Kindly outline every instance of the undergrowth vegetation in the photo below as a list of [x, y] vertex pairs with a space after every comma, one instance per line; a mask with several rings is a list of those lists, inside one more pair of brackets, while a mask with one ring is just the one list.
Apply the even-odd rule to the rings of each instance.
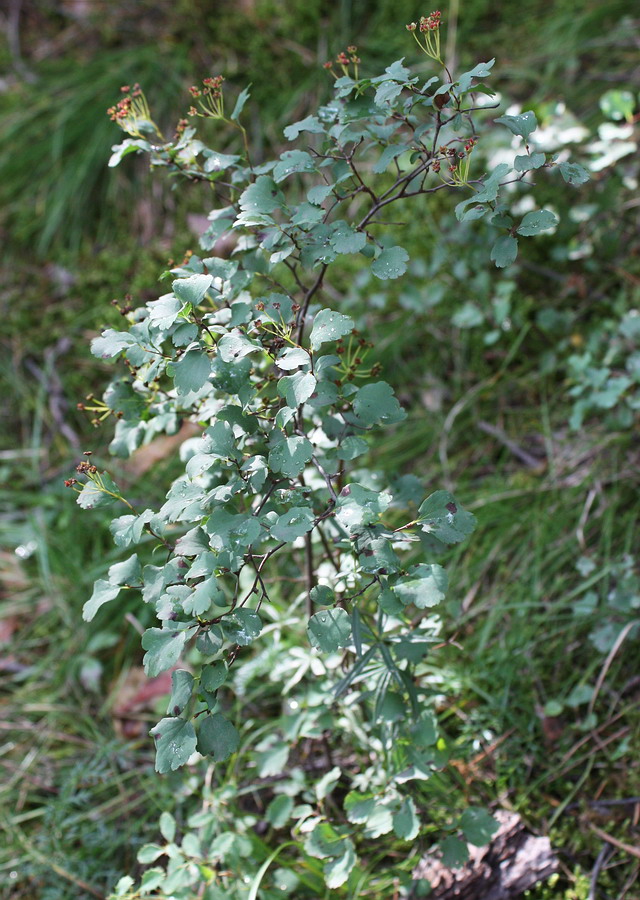
[[[532, 110], [539, 126], [527, 139], [532, 153], [585, 167], [591, 180], [567, 185], [557, 170], [534, 170], [502, 200], [517, 227], [533, 210], [548, 209], [553, 228], [533, 239], [518, 236], [520, 257], [502, 271], [488, 261], [496, 237], [480, 222], [458, 222], [453, 207], [472, 193], [470, 188], [395, 203], [374, 254], [399, 244], [411, 258], [401, 279], [381, 281], [361, 254], [344, 255], [322, 296], [322, 305], [352, 319], [372, 347], [367, 358], [393, 386], [407, 419], [371, 439], [355, 479], [374, 495], [391, 486], [393, 528], [406, 524], [395, 510], [435, 491], [452, 492], [477, 519], [474, 533], [436, 558], [409, 557], [409, 565], [444, 566], [450, 589], [435, 610], [411, 611], [429, 645], [371, 659], [336, 698], [335, 690], [369, 649], [366, 599], [346, 653], [313, 650], [308, 644], [304, 547], [270, 574], [261, 641], [239, 652], [214, 710], [239, 731], [239, 746], [229, 759], [156, 776], [149, 730], [168, 714], [172, 672], [144, 677], [140, 634], [159, 629], [153, 609], [128, 589], [85, 624], [79, 615], [93, 588], [122, 557], [109, 532], [110, 510], [79, 514], [61, 481], [86, 448], [136, 508], [158, 510], [197, 445], [198, 429], [161, 437], [119, 424], [120, 446], [146, 442], [128, 460], [107, 455], [113, 431], [76, 406], [94, 406], [113, 370], [84, 349], [103, 327], [119, 331], [174, 283], [201, 275], [197, 260], [219, 251], [196, 246], [212, 201], [207, 184], [192, 183], [179, 191], [132, 154], [105, 178], [115, 131], [102, 112], [123, 81], [145, 85], [163, 134], [172, 134], [185, 74], [224, 70], [231, 75], [227, 117], [243, 83], [255, 81], [243, 118], [255, 166], [290, 148], [281, 130], [329, 101], [331, 79], [320, 64], [361, 32], [359, 79], [382, 72], [392, 50], [427, 81], [435, 70], [401, 26], [422, 11], [339, 3], [314, 31], [322, 11], [307, 3], [295, 47], [286, 45], [291, 25], [265, 2], [246, 12], [251, 27], [217, 42], [224, 51], [150, 45], [134, 60], [121, 34], [101, 23], [110, 56], [91, 60], [91, 79], [65, 61], [27, 62], [42, 80], [21, 79], [3, 95], [2, 192], [9, 257], [3, 282], [3, 375], [10, 388], [3, 416], [2, 562], [4, 593], [0, 629], [3, 839], [0, 843], [0, 897], [107, 897], [124, 872], [152, 891], [209, 882], [209, 896], [324, 896], [324, 880], [351, 863], [350, 842], [360, 857], [346, 886], [327, 889], [337, 896], [420, 896], [414, 866], [439, 841], [449, 864], [459, 860], [464, 841], [490, 837], [490, 811], [514, 807], [533, 831], [548, 834], [560, 858], [559, 876], [530, 894], [538, 898], [634, 897], [636, 875], [638, 770], [637, 657], [640, 599], [637, 539], [638, 234], [637, 91], [630, 74], [638, 26], [627, 3], [606, 5], [612, 28], [602, 31], [603, 4], [595, 3], [578, 16], [569, 2], [534, 23], [492, 19], [488, 3], [459, 4], [458, 40], [443, 32], [442, 45], [458, 72], [497, 55], [492, 82], [500, 109], [478, 111], [480, 143], [472, 152], [472, 179], [523, 153], [524, 139], [491, 120]], [[381, 793], [383, 773], [407, 771], [402, 741], [388, 739], [406, 721], [411, 689], [393, 670], [410, 676], [429, 712], [418, 739], [433, 768], [428, 779], [394, 783], [395, 794]], [[241, 132], [201, 120], [203, 142], [235, 158], [244, 154]], [[208, 17], [194, 2], [178, 27], [165, 8], [177, 36]], [[310, 175], [294, 173], [280, 185], [304, 199]], [[179, 664], [189, 677], [199, 677], [203, 660], [195, 648]], [[350, 569], [336, 588], [344, 597], [358, 592]], [[32, 216], [19, 193], [30, 176], [34, 179]], [[121, 395], [113, 407], [135, 415], [135, 398]], [[274, 101], [268, 65], [287, 89]], [[235, 733], [227, 729], [224, 746], [200, 747], [223, 757]], [[302, 151], [320, 147], [314, 134], [300, 134]], [[338, 832], [315, 835], [316, 816]], [[318, 573], [321, 586], [333, 579], [331, 565]], [[174, 272], [158, 290], [157, 275], [165, 268]], [[455, 24], [455, 3], [442, 16]], [[311, 508], [301, 492], [295, 509]], [[121, 896], [138, 889], [125, 879]]]

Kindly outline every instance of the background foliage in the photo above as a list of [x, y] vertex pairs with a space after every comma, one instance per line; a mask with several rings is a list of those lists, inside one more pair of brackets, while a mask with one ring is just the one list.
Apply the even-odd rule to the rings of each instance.
[[[504, 103], [521, 103], [564, 140], [587, 130], [572, 151], [601, 166], [580, 193], [577, 209], [515, 268], [498, 275], [476, 262], [483, 249], [438, 211], [403, 239], [417, 261], [411, 277], [370, 321], [382, 362], [410, 413], [410, 437], [392, 436], [377, 451], [377, 466], [418, 474], [426, 485], [453, 487], [479, 518], [474, 542], [448, 560], [452, 591], [443, 637], [457, 641], [442, 650], [432, 673], [455, 753], [442, 776], [441, 794], [460, 803], [510, 802], [537, 828], [549, 831], [564, 860], [563, 874], [552, 895], [587, 897], [589, 876], [603, 845], [594, 825], [633, 845], [632, 806], [597, 804], [637, 796], [636, 631], [627, 627], [637, 614], [637, 448], [634, 444], [638, 285], [637, 132], [637, 23], [630, 3], [576, 3], [505, 5], [462, 1], [454, 50], [469, 64], [497, 55]], [[322, 61], [355, 39], [372, 72], [408, 50], [403, 25], [425, 11], [400, 3], [249, 3], [241, 8], [203, 3], [13, 3], [6, 15], [0, 131], [4, 409], [2, 434], [4, 571], [2, 720], [6, 843], [0, 858], [11, 896], [67, 897], [83, 882], [102, 895], [133, 865], [136, 847], [156, 837], [157, 814], [170, 806], [178, 817], [192, 811], [195, 783], [174, 776], [161, 787], [153, 778], [146, 730], [167, 698], [135, 698], [140, 640], [125, 605], [97, 630], [78, 627], [79, 609], [114, 557], [104, 522], [79, 520], [60, 482], [85, 447], [104, 453], [111, 435], [93, 430], [74, 405], [104, 384], [105, 374], [88, 355], [88, 339], [104, 324], [118, 326], [120, 315], [108, 302], [129, 290], [138, 305], [155, 296], [157, 272], [194, 242], [203, 205], [196, 189], [179, 201], [168, 183], [151, 182], [143, 165], [104, 169], [115, 131], [103, 113], [124, 81], [142, 81], [165, 128], [172, 127], [186, 87], [200, 76], [223, 70], [238, 87], [253, 81], [250, 139], [259, 159], [281, 144], [282, 129], [327, 93]], [[633, 892], [634, 860], [621, 851], [610, 857], [598, 883], [611, 897]], [[383, 302], [369, 285], [355, 281], [341, 312]], [[541, 184], [536, 199], [564, 211], [565, 199]], [[174, 463], [167, 453], [148, 485], [161, 484]], [[610, 90], [631, 92], [631, 113], [617, 97], [601, 100]], [[137, 702], [127, 708], [126, 688]]]

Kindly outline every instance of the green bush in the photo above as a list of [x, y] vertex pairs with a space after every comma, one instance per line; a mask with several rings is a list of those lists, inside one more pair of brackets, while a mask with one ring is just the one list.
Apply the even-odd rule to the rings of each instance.
[[165, 140], [138, 86], [126, 89], [110, 115], [130, 136], [113, 150], [112, 166], [131, 154], [148, 153], [153, 167], [211, 187], [217, 200], [200, 243], [204, 256], [191, 255], [167, 273], [172, 289], [139, 309], [123, 308], [128, 330], [107, 329], [91, 346], [97, 358], [122, 360], [129, 374], [117, 377], [91, 411], [117, 422], [111, 451], [124, 458], [161, 432], [175, 433], [186, 418], [202, 431], [181, 446], [184, 472], [174, 479], [160, 509], [148, 509], [144, 484], [126, 494], [87, 457], [68, 481], [84, 510], [125, 505], [110, 527], [117, 547], [136, 552], [109, 568], [83, 609], [89, 622], [123, 594], [141, 590], [145, 612], [160, 620], [142, 635], [145, 668], [150, 677], [172, 668], [173, 689], [164, 718], [152, 729], [158, 773], [170, 773], [199, 755], [212, 761], [203, 809], [193, 815], [179, 845], [171, 815], [160, 820], [164, 843], [141, 848], [140, 863], [168, 862], [147, 870], [138, 888], [130, 875], [120, 880], [115, 896], [138, 897], [153, 891], [184, 898], [204, 882], [208, 897], [275, 896], [277, 890], [314, 898], [326, 890], [382, 897], [393, 885], [406, 891], [427, 888], [411, 881], [420, 837], [438, 843], [447, 865], [467, 859], [467, 843], [482, 845], [497, 826], [482, 806], [451, 807], [440, 775], [452, 746], [434, 711], [439, 688], [426, 657], [441, 639], [440, 607], [448, 587], [441, 556], [472, 533], [476, 520], [447, 490], [437, 490], [421, 501], [423, 486], [414, 474], [387, 476], [373, 467], [378, 427], [400, 429], [407, 415], [381, 374], [375, 348], [364, 333], [370, 315], [352, 316], [324, 305], [327, 295], [340, 305], [339, 287], [364, 270], [384, 289], [407, 272], [410, 253], [395, 241], [397, 226], [387, 211], [419, 216], [437, 194], [458, 194], [454, 218], [466, 235], [471, 222], [491, 236], [489, 255], [499, 269], [514, 263], [522, 239], [544, 233], [559, 221], [547, 208], [512, 214], [506, 188], [540, 169], [572, 185], [589, 177], [581, 166], [549, 157], [531, 145], [538, 121], [532, 110], [494, 120], [519, 142], [512, 163], [501, 162], [483, 174], [476, 146], [492, 128], [480, 103], [493, 60], [453, 78], [441, 60], [439, 13], [407, 27], [440, 75], [425, 79], [398, 60], [376, 77], [362, 77], [356, 48], [350, 47], [326, 67], [335, 79], [333, 99], [284, 131], [294, 148], [255, 166], [242, 118], [247, 90], [230, 103], [219, 75], [191, 88], [192, 115], [238, 132], [243, 151], [221, 153], [202, 142], [186, 117], [172, 140]]

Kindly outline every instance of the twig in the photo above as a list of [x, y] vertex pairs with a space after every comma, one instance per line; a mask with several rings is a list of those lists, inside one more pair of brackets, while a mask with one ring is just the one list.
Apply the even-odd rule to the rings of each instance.
[[623, 628], [610, 651], [603, 665], [602, 669], [598, 678], [590, 701], [588, 707], [589, 716], [593, 711], [597, 697], [601, 689], [609, 669], [616, 655], [622, 644], [631, 630], [637, 622], [632, 620]]
[[311, 533], [305, 534], [305, 562], [307, 589], [306, 608], [307, 616], [312, 617], [314, 609], [313, 602], [311, 596], [311, 592], [316, 584], [316, 580], [314, 568], [313, 551]]
[[523, 449], [507, 436], [505, 432], [497, 426], [484, 421], [480, 421], [476, 424], [479, 429], [495, 438], [502, 444], [515, 456], [529, 467], [535, 470], [540, 469], [542, 461], [533, 456]]
[[588, 493], [580, 519], [576, 531], [576, 536], [579, 544], [582, 550], [586, 551], [586, 543], [584, 535], [584, 528], [587, 522], [590, 510], [597, 495], [600, 486], [591, 488]]
[[594, 824], [590, 824], [590, 828], [598, 837], [621, 850], [634, 857], [640, 859], [640, 848], [627, 844], [613, 837]]
[[596, 895], [597, 881], [601, 870], [603, 866], [612, 853], [612, 850], [609, 844], [605, 842], [597, 857], [592, 871], [589, 894], [587, 900], [596, 900]]

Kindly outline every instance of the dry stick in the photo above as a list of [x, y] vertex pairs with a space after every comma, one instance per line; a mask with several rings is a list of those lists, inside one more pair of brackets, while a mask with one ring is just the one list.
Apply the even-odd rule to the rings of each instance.
[[340, 571], [340, 568], [338, 563], [335, 559], [327, 538], [322, 529], [318, 524], [317, 530], [324, 549], [330, 561], [336, 572], [336, 573]]
[[640, 863], [637, 863], [629, 878], [622, 887], [618, 900], [626, 900], [628, 890], [632, 887], [636, 880], [640, 871]]
[[481, 420], [477, 424], [477, 428], [493, 437], [500, 443], [504, 445], [509, 451], [526, 465], [534, 470], [540, 468], [542, 461], [530, 454], [509, 438], [503, 430], [497, 426]]
[[301, 345], [306, 317], [311, 300], [315, 294], [320, 288], [328, 266], [327, 263], [323, 264], [317, 277], [314, 283], [309, 289], [306, 294], [301, 308], [298, 313], [296, 322], [297, 326], [297, 342]]
[[622, 630], [618, 636], [605, 661], [594, 688], [593, 694], [588, 707], [588, 714], [592, 714], [597, 697], [602, 687], [604, 680], [611, 665], [617, 653], [630, 631], [637, 622], [631, 620]]
[[587, 900], [596, 900], [596, 892], [598, 877], [603, 866], [613, 851], [609, 844], [605, 842], [597, 857], [592, 871], [589, 894]]
[[[556, 781], [563, 777], [578, 765], [582, 763], [586, 760], [593, 760], [594, 754], [597, 750], [602, 750], [608, 745], [614, 741], [626, 736], [631, 730], [630, 726], [624, 726], [613, 734], [601, 741], [598, 740], [596, 751], [592, 751], [582, 758], [576, 760], [568, 766], [555, 775], [552, 781]], [[597, 740], [592, 733], [588, 737], [588, 739]]]
[[580, 747], [592, 740], [594, 734], [597, 734], [607, 728], [623, 716], [629, 710], [623, 710], [605, 722], [596, 729], [592, 730], [582, 738], [567, 751], [560, 762], [560, 766], [568, 761]]
[[586, 551], [586, 543], [584, 533], [584, 529], [587, 522], [591, 507], [599, 491], [601, 491], [601, 485], [598, 483], [597, 487], [591, 488], [588, 493], [580, 519], [576, 531], [576, 535], [579, 545], [583, 551]]
[[627, 844], [611, 836], [596, 825], [590, 824], [590, 829], [599, 837], [603, 840], [634, 857], [640, 859], [640, 848]]
[[313, 551], [311, 537], [311, 533], [305, 534], [305, 561], [307, 588], [306, 607], [307, 617], [312, 617], [314, 610], [313, 601], [311, 597], [311, 590], [315, 587], [316, 583], [314, 568]]

